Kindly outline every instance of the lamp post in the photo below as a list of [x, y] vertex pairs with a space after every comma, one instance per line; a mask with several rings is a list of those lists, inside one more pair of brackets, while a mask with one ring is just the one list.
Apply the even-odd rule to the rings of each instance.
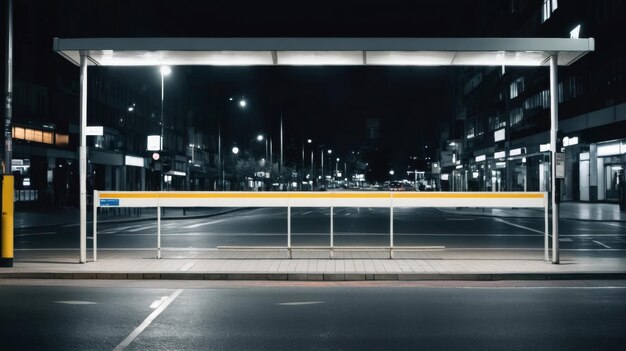
[[[168, 66], [160, 66], [161, 80], [161, 107], [160, 130], [160, 150], [163, 154], [164, 146], [164, 78], [171, 73], [171, 68]], [[160, 190], [163, 191], [164, 189], [164, 161], [162, 161], [160, 183]]]
[[[224, 172], [222, 164], [223, 164], [221, 146], [221, 124], [219, 121], [221, 118], [218, 121], [218, 178], [218, 183], [216, 187], [217, 189], [221, 183], [221, 189], [224, 190]], [[238, 104], [240, 108], [244, 109], [247, 105], [246, 99], [242, 97], [239, 101]], [[235, 99], [231, 96], [228, 100], [232, 102]], [[221, 176], [221, 182], [220, 179], [220, 174]]]
[[[300, 182], [300, 188], [302, 191], [302, 183], [305, 178], [304, 171], [305, 173], [305, 142], [303, 139], [302, 144], [302, 166], [301, 170], [302, 172], [302, 176]], [[310, 144], [312, 143], [312, 139], [307, 139], [307, 143]]]

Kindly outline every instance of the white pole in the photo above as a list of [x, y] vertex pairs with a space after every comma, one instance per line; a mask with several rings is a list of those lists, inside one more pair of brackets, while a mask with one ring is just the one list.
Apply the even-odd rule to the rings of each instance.
[[550, 230], [548, 227], [549, 218], [548, 215], [548, 200], [548, 194], [546, 193], [543, 198], [543, 204], [545, 215], [544, 222], [545, 228], [544, 233], [545, 231], [543, 247], [544, 254], [544, 258], [546, 262], [550, 262], [550, 248], [549, 250], [550, 242]]
[[97, 191], [95, 189], [94, 191], [93, 198], [92, 203], [93, 201], [93, 218], [92, 216], [93, 224], [93, 234], [92, 232], [93, 240], [92, 238], [93, 246], [93, 261], [96, 262], [97, 260], [97, 208], [98, 210], [97, 204], [99, 200], [99, 196]]
[[394, 234], [393, 225], [393, 204], [391, 204], [390, 209], [390, 259], [393, 259], [393, 249], [394, 243], [393, 232]]
[[159, 205], [157, 208], [157, 259], [161, 259], [161, 208]]
[[291, 239], [291, 208], [289, 205], [287, 208], [287, 213], [288, 235], [288, 244], [287, 242], [289, 256], [290, 260], [292, 258]]
[[334, 245], [334, 232], [333, 213], [333, 208], [331, 205], [330, 210], [330, 258], [332, 259], [334, 256], [334, 251], [333, 253]]
[[164, 153], [164, 97], [164, 74], [165, 73], [161, 72], [161, 114], [160, 143], [160, 149], [162, 161], [161, 160], [160, 189], [162, 192], [164, 189], [164, 158], [165, 160]]
[[79, 263], [86, 263], [86, 230], [87, 222], [86, 215], [87, 199], [86, 188], [87, 148], [86, 143], [87, 111], [87, 58], [81, 53], [80, 60], [80, 133], [79, 156], [79, 181], [80, 203], [80, 256]]
[[552, 264], [559, 264], [559, 237], [558, 233], [559, 211], [559, 206], [557, 203], [557, 190], [556, 167], [556, 157], [557, 147], [556, 143], [558, 127], [558, 56], [554, 54], [550, 56], [550, 78], [551, 122], [550, 136], [551, 162], [551, 180], [552, 202], [552, 247], [553, 251]]
[[[284, 161], [283, 156], [283, 119], [282, 114], [281, 112], [280, 129], [280, 174], [282, 175]], [[282, 184], [282, 179], [281, 182]]]

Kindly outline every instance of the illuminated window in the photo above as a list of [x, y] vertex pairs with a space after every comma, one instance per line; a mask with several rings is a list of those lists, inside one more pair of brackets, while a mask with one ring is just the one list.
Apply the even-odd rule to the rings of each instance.
[[14, 127], [13, 130], [13, 138], [18, 139], [25, 139], [24, 128], [18, 127]]
[[56, 134], [55, 139], [56, 146], [57, 145], [65, 145], [69, 144], [69, 135], [61, 134]]
[[43, 143], [48, 144], [53, 144], [53, 133], [51, 132], [43, 132]]
[[524, 77], [520, 77], [514, 81], [510, 84], [510, 99], [512, 99], [523, 93], [524, 89]]
[[558, 0], [543, 0], [542, 11], [542, 23], [543, 23], [550, 18], [552, 12], [554, 12], [558, 7]]

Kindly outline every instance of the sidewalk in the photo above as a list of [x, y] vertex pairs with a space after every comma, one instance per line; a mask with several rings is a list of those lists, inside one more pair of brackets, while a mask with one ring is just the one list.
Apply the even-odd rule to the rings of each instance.
[[[336, 259], [328, 259], [328, 252], [316, 253], [310, 251], [294, 252], [294, 259], [287, 259], [285, 251], [255, 252], [225, 252], [218, 250], [164, 251], [162, 260], [154, 259], [154, 251], [101, 251], [97, 262], [78, 264], [78, 251], [44, 251], [24, 253], [17, 253], [13, 268], [0, 268], [0, 279], [20, 278], [29, 279], [144, 279], [225, 280], [330, 280], [335, 281], [356, 280], [523, 280], [626, 279], [626, 258], [616, 257], [578, 257], [571, 253], [563, 252], [560, 265], [543, 262], [543, 250], [477, 251], [453, 251], [397, 252], [395, 259], [381, 258], [385, 253], [372, 253], [336, 252]], [[87, 259], [92, 260], [90, 252]]]

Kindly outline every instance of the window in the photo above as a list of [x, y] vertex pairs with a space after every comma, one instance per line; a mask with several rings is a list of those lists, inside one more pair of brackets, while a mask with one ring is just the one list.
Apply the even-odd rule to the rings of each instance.
[[552, 12], [554, 12], [558, 7], [558, 0], [543, 0], [542, 11], [542, 20], [541, 22], [543, 23], [550, 18]]
[[510, 111], [510, 125], [513, 126], [514, 126], [522, 122], [523, 118], [523, 109], [521, 108], [515, 108]]
[[69, 135], [63, 134], [57, 134], [56, 133], [55, 140], [56, 145], [65, 145], [69, 144]]
[[515, 98], [519, 95], [523, 93], [524, 89], [524, 77], [519, 77], [521, 78], [518, 78], [510, 84], [510, 99], [514, 99]]

